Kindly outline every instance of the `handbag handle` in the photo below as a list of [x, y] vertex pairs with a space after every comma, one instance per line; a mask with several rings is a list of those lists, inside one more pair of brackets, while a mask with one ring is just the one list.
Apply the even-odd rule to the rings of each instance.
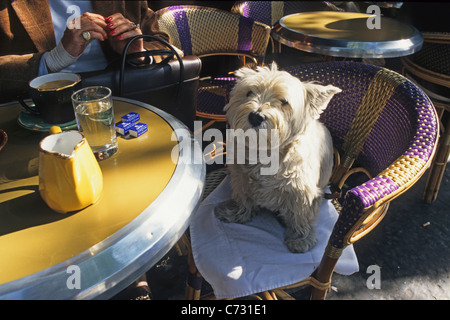
[[[130, 58], [141, 57], [146, 57], [146, 61], [144, 61], [144, 64], [149, 62], [149, 55], [170, 55], [159, 63], [166, 63], [175, 55], [180, 65], [180, 73], [178, 90], [177, 94], [177, 107], [179, 107], [181, 101], [178, 101], [181, 97], [180, 91], [183, 83], [184, 75], [184, 67], [183, 62], [180, 56], [173, 46], [165, 40], [155, 36], [151, 35], [139, 35], [130, 39], [125, 47], [122, 55], [122, 59], [120, 71], [119, 84], [119, 95], [123, 96], [124, 88], [124, 82], [125, 64]], [[160, 49], [135, 53], [127, 55], [128, 50], [131, 44], [136, 40], [141, 38], [146, 41], [155, 40], [167, 46], [171, 50]]]

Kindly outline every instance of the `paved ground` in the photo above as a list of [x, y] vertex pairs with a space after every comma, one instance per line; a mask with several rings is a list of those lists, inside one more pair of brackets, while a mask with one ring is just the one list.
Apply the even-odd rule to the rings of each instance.
[[[336, 275], [333, 279], [333, 285], [337, 291], [329, 294], [328, 299], [450, 299], [450, 227], [450, 168], [447, 168], [439, 196], [433, 204], [425, 204], [421, 198], [425, 181], [425, 176], [410, 190], [392, 202], [387, 215], [380, 224], [369, 234], [354, 245], [360, 266], [360, 272], [348, 277]], [[381, 289], [368, 289], [366, 283], [372, 272], [367, 273], [367, 268], [371, 265], [380, 265], [381, 281]]]

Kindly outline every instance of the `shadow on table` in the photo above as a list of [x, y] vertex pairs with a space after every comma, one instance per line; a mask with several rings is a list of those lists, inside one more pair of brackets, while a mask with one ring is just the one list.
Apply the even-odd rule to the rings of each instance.
[[[37, 185], [29, 185], [31, 186], [26, 186], [1, 190], [0, 194], [18, 192], [22, 192], [29, 190], [31, 193], [20, 196], [0, 203], [0, 221], [2, 222], [0, 225], [0, 236], [15, 232], [29, 228], [50, 223], [67, 218], [76, 213], [60, 214], [50, 209], [41, 198]], [[29, 210], [30, 207], [34, 208], [33, 210]]]

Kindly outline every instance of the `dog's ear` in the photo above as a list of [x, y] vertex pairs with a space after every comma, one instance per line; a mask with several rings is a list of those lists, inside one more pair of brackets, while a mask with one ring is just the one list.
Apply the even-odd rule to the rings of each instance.
[[341, 92], [342, 90], [338, 88], [331, 85], [324, 86], [312, 83], [304, 84], [306, 91], [306, 104], [310, 107], [310, 111], [314, 119], [319, 119], [320, 115], [326, 108], [329, 102], [334, 95], [335, 94]]

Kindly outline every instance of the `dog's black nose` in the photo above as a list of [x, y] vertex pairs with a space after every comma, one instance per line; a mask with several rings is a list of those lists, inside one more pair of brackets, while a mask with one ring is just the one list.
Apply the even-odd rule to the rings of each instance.
[[250, 113], [248, 117], [250, 123], [253, 127], [257, 127], [258, 126], [265, 120], [265, 116], [262, 114], [254, 111]]

